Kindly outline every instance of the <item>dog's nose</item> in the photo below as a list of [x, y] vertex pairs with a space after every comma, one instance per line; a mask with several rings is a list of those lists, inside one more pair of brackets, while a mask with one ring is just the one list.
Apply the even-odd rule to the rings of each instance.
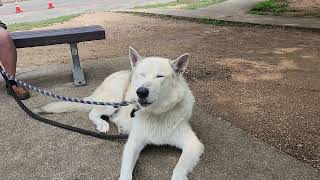
[[143, 87], [139, 87], [136, 92], [138, 97], [142, 99], [147, 97], [149, 94], [149, 90], [147, 88]]

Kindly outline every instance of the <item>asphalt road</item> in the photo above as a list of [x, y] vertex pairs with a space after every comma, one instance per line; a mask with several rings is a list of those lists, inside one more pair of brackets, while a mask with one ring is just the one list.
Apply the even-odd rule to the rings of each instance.
[[167, 2], [173, 0], [52, 0], [55, 7], [54, 9], [48, 9], [47, 1], [43, 0], [32, 0], [30, 1], [25, 1], [20, 3], [20, 7], [24, 11], [20, 13], [15, 13], [15, 3], [5, 4], [2, 6], [0, 6], [0, 20], [8, 24], [16, 23], [21, 22], [27, 22], [38, 21], [42, 20], [66, 15], [77, 14], [87, 12], [102, 11], [113, 10], [126, 9], [131, 8], [136, 6], [150, 3]]

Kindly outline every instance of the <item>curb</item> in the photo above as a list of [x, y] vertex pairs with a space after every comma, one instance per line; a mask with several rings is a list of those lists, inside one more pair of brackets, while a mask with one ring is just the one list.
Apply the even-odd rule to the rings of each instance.
[[274, 28], [289, 29], [293, 29], [312, 32], [320, 33], [320, 28], [307, 27], [301, 26], [293, 26], [287, 25], [269, 24], [257, 23], [243, 22], [235, 21], [219, 19], [204, 17], [192, 17], [173, 15], [147, 12], [137, 11], [132, 11], [122, 10], [120, 11], [110, 11], [108, 12], [121, 13], [132, 14], [142, 16], [160, 18], [166, 18], [171, 19], [182, 20], [204, 24], [208, 24], [220, 26], [232, 26], [245, 27], [266, 28]]

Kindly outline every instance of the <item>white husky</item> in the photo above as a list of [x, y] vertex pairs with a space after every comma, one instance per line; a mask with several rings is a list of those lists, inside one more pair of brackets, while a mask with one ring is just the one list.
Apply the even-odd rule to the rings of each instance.
[[139, 109], [133, 118], [129, 117], [135, 105], [124, 106], [119, 109], [111, 107], [78, 104], [66, 102], [55, 102], [42, 107], [35, 111], [39, 113], [57, 113], [88, 110], [90, 119], [96, 126], [97, 131], [106, 133], [109, 129], [109, 124], [100, 117], [103, 115], [109, 116], [110, 121], [116, 124], [120, 132], [125, 133], [129, 133], [129, 138], [124, 149], [121, 169], [120, 180], [132, 180], [132, 172], [141, 150], [148, 144], [165, 145], [170, 145], [183, 149], [182, 154], [173, 172], [172, 180], [186, 180], [188, 175], [196, 165], [204, 149], [204, 147], [193, 132], [189, 122], [192, 112], [194, 102], [194, 98], [190, 89], [182, 76], [188, 64], [188, 59], [189, 55], [185, 54], [173, 61], [164, 58], [156, 57], [151, 57], [143, 58], [130, 46], [129, 53], [132, 71], [123, 71], [117, 72], [107, 77], [101, 85], [90, 96], [85, 98], [88, 100], [120, 102], [124, 100], [129, 101], [135, 100]]

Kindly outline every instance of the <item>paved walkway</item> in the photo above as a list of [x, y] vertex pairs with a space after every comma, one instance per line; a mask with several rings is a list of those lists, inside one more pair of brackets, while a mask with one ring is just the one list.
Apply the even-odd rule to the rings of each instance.
[[144, 9], [122, 10], [124, 11], [135, 12], [139, 12], [168, 15], [186, 17], [201, 18], [205, 17], [206, 18], [221, 20], [236, 22], [250, 23], [257, 24], [266, 24], [284, 26], [289, 26], [301, 28], [305, 28], [312, 29], [316, 31], [320, 31], [320, 18], [305, 18], [273, 16], [269, 16], [255, 15], [247, 14], [247, 11], [258, 2], [263, 0], [227, 0], [227, 1], [208, 7], [195, 10], [171, 9]]
[[[123, 141], [113, 142], [102, 140], [73, 133], [40, 123], [27, 116], [5, 92], [4, 88], [0, 88], [0, 133], [0, 169], [1, 179], [106, 179], [115, 180], [119, 175], [121, 156], [124, 145]], [[233, 126], [228, 122], [217, 117], [213, 117], [204, 112], [200, 107], [196, 106], [193, 114], [192, 123], [194, 129], [206, 147], [200, 163], [193, 172], [189, 179], [199, 179], [204, 180], [215, 179], [219, 180], [230, 179], [249, 180], [264, 179], [268, 180], [273, 179], [307, 180], [320, 179], [320, 173], [313, 168], [304, 164], [290, 156], [284, 154], [252, 137], [242, 130]], [[58, 93], [78, 97], [86, 96], [95, 89], [109, 73], [129, 68], [128, 57], [115, 59], [102, 59], [98, 61], [92, 61], [82, 64], [87, 76], [88, 86], [74, 88], [72, 83], [70, 67], [63, 65], [52, 65], [31, 71], [27, 69], [19, 70], [25, 72], [17, 77], [26, 81], [52, 90]], [[180, 152], [171, 147], [150, 147], [143, 151], [138, 163], [137, 179], [142, 180], [152, 179], [157, 180], [170, 179], [174, 167], [179, 158]], [[88, 117], [87, 113], [82, 112], [78, 113], [67, 113], [59, 115], [48, 115], [49, 118], [72, 125], [94, 130], [93, 126]], [[32, 98], [24, 102], [30, 107], [34, 108], [53, 100], [37, 94], [33, 94]], [[117, 131], [113, 125], [110, 130]], [[0, 82], [1, 87], [5, 86]]]

